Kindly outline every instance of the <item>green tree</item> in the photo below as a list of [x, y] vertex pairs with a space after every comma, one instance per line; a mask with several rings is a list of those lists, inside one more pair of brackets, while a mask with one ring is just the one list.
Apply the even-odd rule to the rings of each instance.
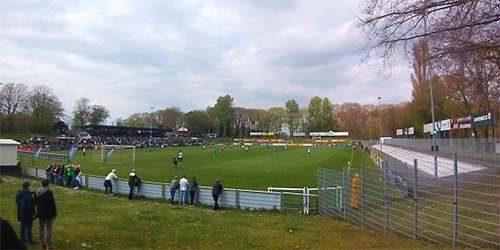
[[308, 119], [309, 129], [311, 131], [328, 131], [334, 129], [333, 112], [333, 108], [328, 98], [326, 97], [322, 99], [316, 96], [311, 99], [307, 110], [309, 115]]
[[[159, 110], [158, 113], [159, 113], [158, 117], [159, 127], [169, 128], [175, 130], [179, 128], [184, 125], [184, 114], [179, 107], [170, 107], [172, 108], [167, 108], [163, 110]], [[152, 124], [155, 124], [154, 120]]]
[[123, 120], [123, 124], [126, 126], [133, 127], [146, 127], [147, 122], [149, 114], [150, 113], [134, 113], [127, 118]]
[[270, 123], [271, 127], [270, 128], [272, 132], [280, 132], [283, 124], [286, 122], [286, 111], [284, 108], [280, 107], [273, 107], [267, 110], [267, 111], [270, 118]]
[[299, 106], [297, 102], [293, 99], [289, 99], [285, 104], [286, 111], [287, 121], [290, 131], [291, 132], [296, 131], [300, 114], [299, 111]]
[[195, 110], [189, 112], [184, 115], [184, 119], [185, 123], [191, 134], [200, 135], [209, 132], [211, 123], [210, 118], [206, 112], [204, 111], [199, 110]]
[[31, 127], [31, 131], [37, 133], [49, 133], [53, 132], [54, 124], [58, 121], [63, 117], [63, 111], [62, 105], [58, 98], [53, 94], [52, 89], [46, 86], [40, 85], [34, 87], [28, 99], [28, 107], [32, 117]]
[[109, 116], [109, 112], [104, 106], [100, 105], [93, 105], [88, 119], [90, 124], [95, 125], [97, 125], [103, 123]]
[[75, 131], [80, 129], [83, 126], [87, 125], [88, 123], [89, 116], [91, 112], [91, 108], [89, 99], [85, 98], [81, 98], [75, 101], [75, 107], [73, 111], [72, 126]]
[[218, 98], [214, 107], [208, 107], [207, 112], [212, 119], [215, 124], [216, 131], [223, 137], [227, 137], [231, 136], [231, 126], [233, 122], [234, 116], [234, 99], [230, 95], [222, 96]]

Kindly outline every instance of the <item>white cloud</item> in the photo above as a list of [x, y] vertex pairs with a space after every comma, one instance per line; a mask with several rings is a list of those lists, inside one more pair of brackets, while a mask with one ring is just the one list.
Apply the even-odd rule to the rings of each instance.
[[86, 97], [93, 103], [106, 106], [111, 112], [110, 122], [119, 117], [124, 118], [135, 112], [148, 112], [151, 105], [158, 109], [176, 105], [185, 111], [204, 108], [214, 104], [218, 96], [229, 94], [235, 99], [235, 105], [252, 108], [266, 108], [283, 105], [286, 100], [294, 98], [303, 108], [313, 96], [329, 97], [332, 102], [359, 102], [363, 104], [374, 103], [378, 95], [389, 104], [409, 100], [411, 91], [408, 67], [404, 66], [394, 69], [391, 79], [378, 75], [378, 61], [372, 58], [366, 63], [359, 63], [366, 53], [360, 50], [363, 41], [354, 24], [358, 12], [356, 1], [301, 0], [259, 1], [90, 1], [34, 1], [2, 1], [2, 15], [0, 22], [0, 82], [21, 82], [31, 86], [43, 84], [52, 88], [62, 101], [67, 114], [71, 114], [76, 99]]

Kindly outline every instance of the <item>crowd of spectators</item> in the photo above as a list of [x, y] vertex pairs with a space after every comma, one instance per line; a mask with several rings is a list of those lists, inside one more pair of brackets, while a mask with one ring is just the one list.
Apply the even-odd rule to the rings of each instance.
[[60, 137], [53, 139], [46, 139], [42, 137], [37, 137], [24, 140], [21, 142], [23, 147], [36, 147], [40, 145], [46, 150], [66, 150], [75, 145], [81, 148], [95, 148], [101, 145], [132, 145], [138, 148], [146, 148], [150, 147], [154, 148], [175, 147], [183, 147], [198, 146], [206, 144], [208, 142], [197, 139], [193, 139], [189, 137], [152, 137], [140, 135], [134, 136], [103, 135], [102, 135], [92, 135], [91, 138]]

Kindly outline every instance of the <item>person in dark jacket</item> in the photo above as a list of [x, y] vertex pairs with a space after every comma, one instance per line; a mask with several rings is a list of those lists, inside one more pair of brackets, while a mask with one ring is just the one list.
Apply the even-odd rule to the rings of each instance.
[[22, 183], [22, 189], [18, 191], [16, 196], [17, 210], [17, 218], [20, 223], [20, 234], [21, 240], [25, 243], [27, 242], [31, 244], [34, 244], [32, 233], [33, 220], [35, 220], [35, 213], [34, 200], [31, 192], [30, 191], [30, 184], [27, 180]]
[[10, 223], [6, 220], [0, 218], [0, 249], [27, 249], [24, 243], [17, 237], [16, 233]]
[[198, 189], [198, 184], [194, 175], [189, 182], [189, 183], [188, 187], [190, 195], [190, 207], [192, 207], [194, 206], [194, 202], [196, 191], [197, 187]]
[[[55, 248], [52, 244], [52, 228], [53, 222], [57, 215], [55, 200], [52, 192], [49, 188], [50, 179], [44, 179], [42, 182], [42, 186], [36, 190], [35, 195], [36, 213], [40, 224], [39, 228], [40, 248], [53, 249]], [[45, 239], [45, 228], [47, 231], [47, 236]]]
[[217, 179], [216, 180], [213, 187], [212, 192], [213, 197], [214, 201], [214, 210], [218, 210], [219, 207], [218, 202], [219, 195], [220, 195], [223, 189], [223, 187], [220, 183], [220, 181], [221, 180]]
[[130, 188], [129, 197], [127, 198], [132, 199], [133, 199], [134, 186], [135, 187], [140, 187], [141, 182], [142, 182], [140, 178], [139, 178], [135, 172], [135, 169], [133, 169], [129, 176], [128, 184]]
[[170, 189], [171, 195], [170, 199], [171, 205], [173, 205], [175, 197], [176, 190], [180, 188], [179, 187], [180, 184], [177, 176], [175, 176], [170, 185]]

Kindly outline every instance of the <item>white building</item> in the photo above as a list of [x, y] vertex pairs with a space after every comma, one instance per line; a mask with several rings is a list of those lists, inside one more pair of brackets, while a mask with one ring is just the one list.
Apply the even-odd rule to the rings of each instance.
[[20, 173], [20, 169], [17, 165], [17, 149], [20, 144], [20, 143], [14, 140], [10, 139], [0, 139], [0, 173], [3, 174], [18, 174]]

